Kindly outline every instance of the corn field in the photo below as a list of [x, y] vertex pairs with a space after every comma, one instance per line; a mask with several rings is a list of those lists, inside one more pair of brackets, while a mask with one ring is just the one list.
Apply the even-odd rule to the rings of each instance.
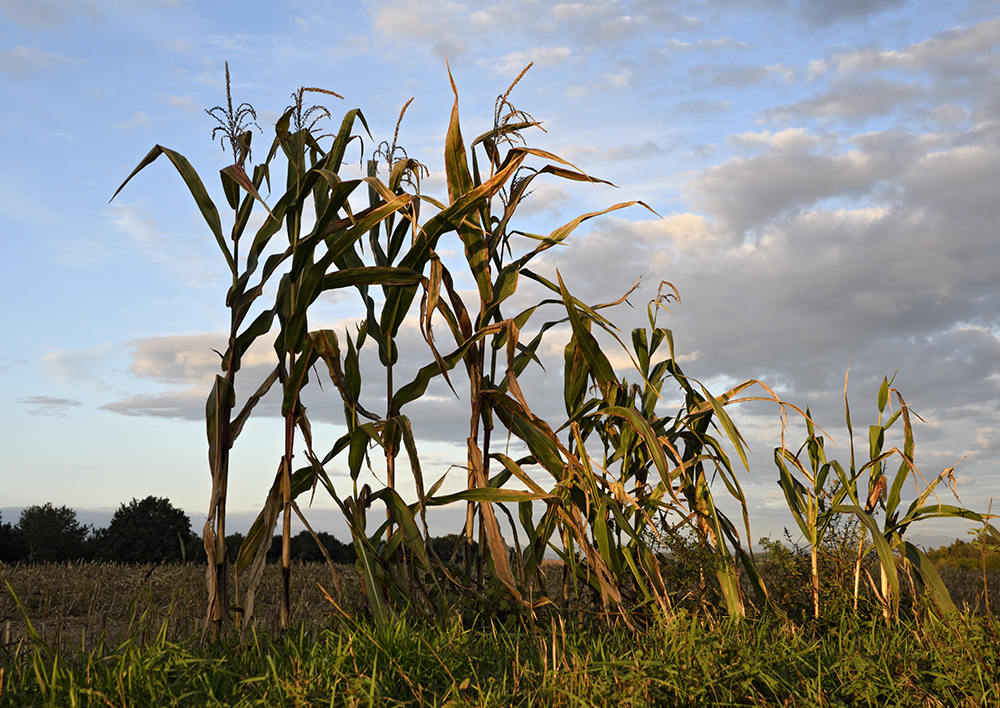
[[[349, 526], [357, 558], [359, 598], [347, 599], [342, 569], [327, 563], [329, 602], [340, 611], [357, 606], [381, 628], [403, 618], [445, 619], [461, 608], [503, 606], [525, 618], [543, 617], [556, 602], [545, 559], [559, 558], [569, 584], [592, 597], [595, 616], [609, 622], [672, 616], [695, 589], [729, 616], [785, 611], [751, 547], [750, 514], [740, 479], [751, 468], [745, 441], [731, 415], [734, 405], [768, 400], [783, 431], [790, 416], [805, 421], [806, 441], [774, 449], [774, 461], [791, 515], [810, 548], [808, 582], [811, 610], [819, 618], [823, 601], [821, 552], [831, 530], [848, 520], [853, 528], [848, 576], [849, 602], [872, 602], [889, 623], [898, 617], [904, 597], [926, 598], [914, 610], [943, 618], [958, 611], [946, 585], [926, 554], [906, 538], [913, 524], [929, 518], [965, 518], [998, 539], [989, 514], [939, 502], [935, 489], [953, 483], [953, 469], [926, 476], [914, 464], [913, 412], [888, 378], [878, 389], [867, 449], [857, 451], [845, 379], [845, 418], [851, 439], [849, 460], [828, 459], [821, 427], [810, 415], [754, 379], [717, 394], [683, 372], [672, 332], [659, 323], [679, 292], [665, 279], [647, 309], [647, 325], [624, 334], [615, 325], [613, 312], [636, 292], [609, 303], [586, 303], [573, 295], [573, 274], [532, 269], [539, 255], [570, 242], [580, 224], [617, 210], [652, 208], [636, 200], [611, 204], [576, 217], [549, 233], [534, 233], [517, 212], [537, 179], [599, 184], [603, 180], [528, 142], [539, 123], [511, 99], [522, 73], [495, 101], [492, 128], [467, 143], [460, 119], [457, 86], [444, 146], [447, 194], [429, 195], [420, 189], [427, 170], [397, 143], [404, 106], [393, 139], [383, 141], [367, 159], [365, 176], [352, 176], [347, 154], [373, 142], [363, 112], [351, 108], [328, 134], [332, 111], [320, 103], [340, 97], [326, 89], [301, 87], [274, 126], [274, 138], [261, 162], [250, 151], [257, 112], [246, 102], [234, 109], [227, 68], [227, 103], [209, 111], [234, 162], [219, 173], [230, 215], [227, 226], [196, 170], [182, 154], [157, 144], [119, 188], [164, 155], [182, 177], [222, 255], [228, 275], [229, 340], [205, 406], [212, 492], [203, 537], [209, 565], [201, 631], [211, 640], [268, 624], [276, 606], [278, 629], [287, 631], [298, 609], [292, 593], [289, 545], [293, 515], [313, 532], [300, 500], [315, 494], [330, 495]], [[233, 568], [228, 567], [226, 543], [228, 486], [242, 482], [229, 457], [246, 423], [273, 389], [280, 402], [284, 444], [274, 451], [275, 474]], [[468, 408], [468, 426], [454, 437], [465, 449], [463, 490], [443, 494], [444, 479], [425, 479], [409, 412], [435, 382], [444, 382]], [[563, 419], [545, 420], [519, 381], [527, 368], [540, 366], [543, 343], [558, 332], [569, 333], [562, 360]], [[320, 372], [343, 409], [344, 434], [336, 440], [316, 440], [301, 393], [320, 382]], [[439, 558], [428, 542], [427, 510], [457, 504], [466, 510], [460, 549], [450, 558]], [[343, 331], [309, 327], [319, 297], [333, 293], [355, 299], [356, 325]], [[242, 359], [257, 340], [272, 344], [278, 363], [262, 381], [243, 381]], [[700, 560], [684, 594], [668, 576], [675, 539], [685, 539]], [[425, 347], [415, 374], [400, 366], [399, 332], [417, 322]], [[280, 522], [283, 550], [277, 593], [265, 592], [265, 554]], [[346, 492], [332, 482], [332, 467], [349, 470], [352, 487]], [[523, 282], [547, 294], [524, 307]], [[887, 447], [886, 433], [901, 426], [903, 446]], [[378, 360], [381, 373], [363, 378], [361, 363]], [[625, 353], [632, 367], [625, 375], [611, 363]], [[381, 487], [361, 482], [365, 470], [376, 470]], [[462, 260], [440, 255], [457, 244]]]

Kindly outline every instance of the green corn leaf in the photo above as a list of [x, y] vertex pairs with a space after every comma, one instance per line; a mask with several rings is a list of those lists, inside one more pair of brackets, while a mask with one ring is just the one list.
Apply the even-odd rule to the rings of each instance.
[[488, 396], [493, 402], [495, 412], [505, 427], [524, 442], [535, 459], [543, 467], [556, 479], [562, 479], [565, 464], [561, 454], [561, 446], [555, 434], [545, 422], [526, 413], [520, 404], [510, 397], [495, 391], [484, 391], [484, 396]]
[[567, 414], [572, 420], [584, 404], [589, 377], [583, 353], [574, 334], [564, 350], [564, 402]]
[[254, 408], [279, 378], [279, 367], [275, 367], [268, 376], [260, 385], [254, 394], [247, 400], [239, 414], [234, 420], [231, 429], [231, 440], [235, 442]]
[[234, 373], [240, 369], [243, 356], [256, 339], [268, 333], [272, 326], [275, 313], [274, 309], [269, 309], [260, 313], [249, 326], [240, 333], [234, 341], [233, 352], [227, 352], [227, 356], [223, 360], [224, 365], [232, 356]]
[[870, 425], [869, 428], [870, 452], [870, 459], [876, 459], [882, 452], [882, 448], [884, 444], [884, 434], [885, 430], [882, 426], [876, 425]]
[[363, 115], [359, 109], [352, 109], [345, 114], [338, 132], [323, 164], [323, 168], [338, 174], [342, 165], [348, 144], [356, 138], [351, 135], [355, 120], [360, 121], [370, 138], [370, 131]]
[[641, 436], [645, 444], [646, 451], [656, 468], [662, 483], [666, 488], [672, 489], [673, 479], [669, 462], [664, 452], [664, 446], [668, 449], [673, 457], [680, 463], [679, 473], [685, 475], [685, 468], [679, 453], [668, 440], [659, 437], [653, 430], [648, 421], [634, 409], [622, 406], [610, 406], [599, 412], [609, 417], [619, 417], [625, 420], [637, 434]]
[[224, 450], [231, 446], [229, 435], [223, 434], [223, 430], [228, 430], [230, 422], [230, 414], [235, 404], [235, 392], [230, 382], [222, 376], [216, 375], [213, 386], [206, 403], [206, 414], [207, 434], [209, 446], [209, 460], [213, 475], [221, 474], [223, 461], [226, 456]]
[[780, 485], [784, 493], [789, 509], [805, 538], [809, 541], [810, 545], [816, 546], [815, 529], [811, 527], [804, 515], [807, 505], [805, 498], [806, 490], [792, 475], [785, 464], [783, 458], [787, 458], [794, 463], [794, 459], [788, 451], [780, 448], [776, 448], [774, 454], [775, 461], [780, 473]]
[[312, 339], [304, 336], [302, 343], [302, 348], [297, 355], [293, 366], [284, 385], [284, 392], [281, 412], [282, 416], [288, 416], [299, 403], [301, 391], [308, 382], [308, 376], [309, 370], [318, 358]]
[[881, 567], [885, 570], [890, 591], [894, 600], [899, 598], [899, 581], [894, 558], [891, 548], [883, 536], [882, 532], [874, 518], [859, 506], [847, 505], [839, 505], [831, 507], [831, 513], [850, 513], [855, 515], [867, 528], [870, 534], [880, 561]]
[[233, 164], [220, 171], [222, 178], [223, 187], [230, 205], [234, 210], [237, 209], [238, 199], [238, 190], [233, 192], [234, 185], [237, 185], [244, 190], [253, 198], [260, 202], [268, 212], [272, 219], [275, 218], [273, 214], [265, 201], [258, 192], [254, 184], [244, 171], [243, 167], [238, 164]]
[[460, 502], [478, 502], [499, 503], [508, 502], [512, 503], [528, 502], [552, 498], [552, 494], [542, 491], [531, 491], [517, 490], [487, 486], [473, 488], [450, 494], [431, 497], [427, 499], [428, 506], [442, 506]]
[[945, 584], [930, 558], [921, 550], [909, 542], [903, 542], [903, 552], [910, 563], [917, 571], [922, 582], [929, 593], [930, 598], [938, 615], [942, 617], [954, 616], [958, 614], [958, 609], [955, 605]]
[[[904, 458], [895, 476], [887, 497], [885, 505], [887, 516], [892, 516], [900, 502], [903, 484], [910, 475], [911, 470], [910, 463]], [[898, 451], [895, 447], [893, 451]]]
[[412, 511], [395, 490], [384, 488], [372, 494], [372, 499], [379, 499], [385, 504], [394, 522], [401, 528], [405, 545], [414, 552], [425, 568], [429, 568], [429, 561], [424, 543]]
[[602, 499], [594, 499], [592, 528], [599, 552], [602, 559], [615, 578], [620, 578], [622, 574], [620, 551], [618, 544], [612, 539], [605, 515], [606, 505]]
[[169, 149], [156, 144], [146, 156], [118, 188], [112, 197], [112, 201], [136, 174], [153, 162], [163, 153], [173, 164], [184, 181], [200, 210], [205, 221], [214, 235], [232, 273], [236, 274], [237, 268], [230, 250], [223, 235], [220, 218], [217, 209], [208, 194], [203, 183], [195, 170], [184, 156]]
[[584, 324], [574, 303], [561, 277], [557, 272], [559, 286], [573, 332], [574, 336], [588, 366], [590, 373], [603, 393], [607, 392], [610, 387], [618, 383], [612, 366], [588, 328]]
[[904, 448], [903, 453], [906, 458], [912, 462], [914, 454], [915, 446], [909, 413], [909, 409], [900, 393], [896, 391], [897, 399], [900, 405], [900, 412], [902, 415], [904, 423]]
[[[719, 402], [718, 398], [709, 393], [703, 385], [702, 390], [707, 401], [711, 406], [715, 413], [717, 418], [731, 443], [739, 456], [746, 470], [750, 469], [743, 438], [723, 406]], [[719, 398], [727, 398], [737, 389], [733, 389], [728, 393]], [[750, 382], [745, 382], [740, 388], [748, 384]]]
[[879, 390], [878, 397], [878, 409], [880, 414], [884, 411], [888, 402], [889, 394], [889, 383], [888, 378], [884, 378]]
[[454, 101], [446, 139], [445, 156], [446, 172], [450, 202], [453, 204], [463, 196], [469, 194], [475, 187], [470, 174], [464, 145], [462, 137], [459, 116], [458, 92], [449, 67], [448, 72], [454, 97]]
[[385, 575], [378, 563], [378, 555], [365, 538], [354, 533], [354, 542], [368, 606], [371, 610], [376, 627], [383, 629], [387, 627], [392, 619], [392, 615], [387, 598]]

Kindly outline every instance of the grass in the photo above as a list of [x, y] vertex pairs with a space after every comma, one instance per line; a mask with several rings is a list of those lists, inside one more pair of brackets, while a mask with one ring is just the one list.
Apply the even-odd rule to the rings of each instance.
[[724, 620], [714, 627], [705, 618], [682, 611], [670, 621], [657, 621], [641, 633], [624, 626], [576, 630], [553, 620], [549, 627], [491, 626], [468, 629], [458, 622], [443, 626], [395, 623], [381, 630], [367, 623], [343, 622], [310, 628], [300, 626], [280, 636], [269, 632], [212, 646], [166, 638], [166, 628], [144, 644], [126, 636], [119, 644], [100, 644], [88, 651], [51, 652], [43, 643], [21, 643], [5, 651], [0, 706], [48, 705], [113, 706], [581, 706], [717, 705], [736, 706], [985, 706], [1000, 701], [1000, 627], [995, 619], [964, 618], [954, 624], [923, 626], [905, 621], [886, 626], [875, 616], [865, 621], [847, 614], [834, 621], [813, 621], [795, 629], [776, 620]]
[[[579, 622], [580, 613], [552, 614], [531, 625], [511, 614], [506, 621], [457, 615], [440, 622], [395, 621], [380, 629], [368, 620], [351, 618], [333, 610], [316, 584], [328, 585], [328, 571], [322, 563], [296, 566], [293, 602], [297, 625], [281, 634], [279, 615], [259, 617], [258, 629], [211, 645], [200, 642], [201, 623], [195, 615], [206, 599], [202, 566], [130, 566], [91, 563], [3, 567], [2, 577], [11, 584], [38, 634], [33, 640], [11, 593], [3, 594], [0, 616], [11, 628], [0, 653], [0, 708], [31, 705], [112, 706], [586, 706], [714, 705], [737, 706], [986, 706], [1000, 702], [1000, 622], [996, 616], [964, 614], [948, 622], [909, 617], [887, 624], [875, 605], [866, 612], [845, 611], [795, 623], [771, 615], [741, 620], [710, 611], [679, 609], [669, 620], [656, 615], [643, 624]], [[267, 566], [260, 592], [269, 600], [282, 592], [280, 566]], [[361, 608], [360, 579], [344, 570], [348, 607]]]

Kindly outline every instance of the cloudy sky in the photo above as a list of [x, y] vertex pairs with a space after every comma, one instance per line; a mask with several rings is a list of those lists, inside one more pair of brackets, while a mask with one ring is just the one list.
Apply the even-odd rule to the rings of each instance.
[[[144, 171], [110, 204], [110, 195], [157, 142], [187, 155], [223, 205], [215, 172], [228, 164], [204, 110], [225, 102], [224, 61], [230, 62], [234, 100], [254, 104], [262, 131], [253, 145], [269, 145], [274, 122], [299, 86], [323, 87], [345, 96], [327, 101], [337, 123], [345, 110], [361, 107], [371, 129], [363, 156], [391, 136], [400, 108], [412, 97], [398, 140], [431, 170], [423, 191], [445, 197], [441, 152], [451, 104], [446, 58], [458, 85], [465, 134], [473, 137], [492, 125], [494, 102], [529, 61], [535, 63], [510, 97], [546, 127], [527, 138], [617, 187], [537, 182], [517, 228], [536, 233], [619, 201], [642, 199], [661, 216], [635, 208], [592, 221], [536, 269], [563, 275], [574, 294], [590, 302], [615, 300], [641, 276], [642, 287], [615, 316], [625, 332], [645, 321], [645, 305], [663, 279], [678, 287], [683, 301], [659, 322], [672, 329], [687, 371], [717, 393], [746, 379], [757, 378], [814, 415], [837, 444], [829, 454], [847, 460], [842, 391], [849, 370], [853, 423], [864, 435], [875, 418], [877, 386], [887, 374], [916, 413], [917, 464], [928, 479], [955, 464], [961, 500], [982, 511], [1000, 491], [1000, 243], [1000, 3], [987, 1], [823, 0], [584, 1], [200, 2], [180, 0], [0, 0], [0, 216], [3, 322], [0, 332], [0, 506], [5, 521], [16, 520], [17, 508], [48, 501], [71, 506], [101, 524], [122, 501], [151, 494], [168, 497], [201, 524], [210, 491], [202, 411], [227, 326], [225, 264], [182, 183], [165, 160]], [[790, 525], [770, 453], [781, 435], [775, 406], [753, 405], [738, 415], [755, 455], [744, 481], [756, 538]], [[241, 437], [234, 452], [230, 507], [248, 519], [268, 487], [280, 454], [281, 426], [266, 409]], [[442, 392], [416, 417], [430, 474], [463, 462], [465, 412]], [[308, 399], [321, 446], [336, 440], [338, 407], [329, 390]], [[346, 296], [322, 301], [313, 324], [343, 328], [358, 320], [357, 302]], [[528, 397], [556, 417], [559, 380], [536, 374]], [[914, 535], [943, 541], [965, 533], [965, 526], [928, 525]], [[266, 346], [251, 353], [246, 380], [266, 374], [272, 356]], [[314, 514], [337, 533], [330, 502], [317, 498]], [[419, 337], [414, 332], [407, 365], [425, 363]], [[564, 341], [557, 332], [548, 350], [557, 352]]]

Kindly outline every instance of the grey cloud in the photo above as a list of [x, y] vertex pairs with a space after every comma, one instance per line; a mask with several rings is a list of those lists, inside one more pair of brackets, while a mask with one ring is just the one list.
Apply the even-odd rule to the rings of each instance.
[[209, 390], [194, 387], [175, 390], [154, 394], [138, 394], [102, 405], [99, 409], [128, 416], [143, 416], [193, 421], [205, 421], [205, 401]]
[[835, 54], [832, 62], [840, 72], [847, 74], [858, 73], [869, 73], [887, 70], [925, 71], [940, 77], [967, 78], [964, 74], [973, 73], [996, 66], [995, 50], [1000, 41], [1000, 19], [993, 19], [970, 26], [951, 29], [941, 32], [926, 40], [895, 50], [869, 49]]
[[[220, 356], [214, 350], [225, 351], [226, 337], [220, 334], [188, 334], [146, 338], [130, 341], [126, 345], [131, 351], [132, 360], [128, 369], [130, 374], [143, 383], [167, 384], [168, 388], [162, 391], [125, 394], [119, 399], [100, 406], [102, 410], [133, 416], [147, 416], [199, 421], [204, 420], [206, 399], [214, 376], [220, 372]], [[244, 355], [236, 383], [237, 410], [273, 369], [276, 363], [276, 357], [266, 337], [254, 343]]]
[[864, 23], [887, 11], [905, 4], [907, 0], [840, 0], [833, 2], [826, 0], [709, 0], [705, 5], [718, 13], [730, 12], [735, 8], [742, 10], [752, 9], [784, 21], [790, 20], [813, 30], [821, 30], [840, 23]]
[[46, 354], [39, 359], [38, 364], [43, 373], [65, 385], [104, 386], [102, 378], [116, 354], [115, 348], [110, 345], [103, 345], [94, 349], [57, 352]]
[[28, 80], [45, 71], [67, 64], [82, 63], [79, 59], [64, 56], [59, 54], [23, 45], [19, 45], [13, 49], [0, 51], [0, 74], [4, 74], [16, 80]]
[[731, 100], [723, 99], [690, 99], [676, 102], [671, 108], [671, 112], [681, 114], [687, 114], [699, 117], [706, 117], [719, 115], [730, 111], [735, 103]]
[[762, 117], [767, 120], [786, 121], [797, 119], [820, 118], [837, 118], [849, 120], [863, 120], [891, 114], [911, 105], [925, 95], [925, 89], [917, 84], [879, 79], [853, 81], [838, 81], [827, 91], [815, 97], [789, 105], [776, 107], [763, 112]]
[[5, 355], [0, 355], [0, 374], [4, 374], [12, 372], [16, 368], [24, 365], [28, 363], [28, 359], [20, 358], [14, 359]]
[[652, 139], [648, 138], [640, 142], [628, 143], [604, 147], [588, 145], [576, 145], [565, 148], [561, 151], [561, 156], [571, 161], [581, 161], [585, 160], [587, 165], [607, 161], [622, 161], [643, 160], [665, 154], [670, 151]]
[[674, 38], [668, 39], [666, 44], [669, 49], [676, 50], [711, 49], [729, 49], [731, 48], [744, 49], [751, 46], [744, 42], [735, 40], [731, 37], [723, 37], [721, 38], [699, 40], [692, 42], [684, 42]]
[[719, 166], [708, 169], [691, 185], [692, 193], [698, 203], [739, 241], [748, 230], [789, 210], [807, 207], [819, 201], [836, 196], [860, 196], [870, 191], [874, 183], [891, 175], [888, 166], [863, 153], [851, 152], [842, 155], [792, 154], [766, 154], [745, 158], [733, 158]]
[[20, 0], [0, 0], [0, 10], [7, 19], [22, 27], [29, 29], [51, 29], [61, 27], [78, 15], [83, 15], [93, 19], [100, 18], [100, 13], [95, 2], [88, 1], [66, 0], [33, 0], [29, 2], [24, 2]]
[[[927, 40], [895, 49], [869, 49], [839, 53], [810, 64], [810, 72], [819, 77], [832, 68], [836, 72], [831, 83], [815, 96], [789, 105], [773, 107], [762, 114], [763, 119], [782, 121], [810, 118], [864, 120], [895, 114], [906, 108], [904, 119], [961, 121], [966, 111], [985, 111], [985, 115], [994, 115], [998, 102], [993, 98], [1000, 69], [1000, 54], [996, 49], [1000, 42], [1000, 20], [991, 20], [973, 26], [949, 30]], [[949, 107], [949, 114], [940, 114], [941, 107]]]
[[[706, 176], [734, 168], [724, 180], [697, 183], [714, 201], [716, 224], [688, 216], [689, 234], [683, 238], [682, 222], [604, 220], [574, 246], [551, 254], [548, 267], [560, 267], [574, 293], [591, 302], [617, 295], [638, 273], [645, 273], [647, 291], [662, 277], [678, 285], [684, 300], [664, 322], [674, 330], [679, 353], [700, 352], [685, 370], [703, 379], [738, 380], [755, 377], [778, 386], [794, 402], [808, 402], [830, 419], [843, 420], [842, 377], [850, 367], [852, 387], [863, 398], [872, 395], [882, 377], [899, 370], [897, 383], [909, 402], [945, 426], [978, 424], [995, 418], [1000, 380], [1000, 283], [1000, 258], [990, 235], [995, 232], [997, 203], [990, 195], [1000, 160], [993, 145], [951, 145], [970, 138], [884, 132], [855, 136], [854, 168], [826, 144], [787, 136], [785, 150], [775, 148], [776, 136], [758, 141], [763, 154], [724, 163]], [[717, 219], [760, 224], [752, 242], [726, 241]], [[866, 197], [857, 208], [817, 207], [832, 195]], [[623, 329], [641, 322], [644, 314], [639, 306], [635, 312], [619, 309]], [[810, 153], [819, 144], [830, 154]], [[956, 451], [939, 450], [940, 460]], [[717, 195], [734, 195], [728, 203]]]
[[19, 397], [16, 402], [26, 408], [28, 413], [32, 415], [42, 415], [60, 417], [66, 416], [71, 409], [79, 407], [83, 405], [79, 400], [74, 399], [54, 397], [42, 395]]
[[[965, 145], [948, 150], [937, 151], [925, 155], [914, 165], [914, 169], [904, 178], [902, 185], [915, 207], [934, 210], [941, 220], [942, 233], [947, 234], [973, 220], [995, 213], [997, 205], [994, 187], [1000, 177], [1000, 146], [995, 145]], [[997, 261], [990, 259], [989, 265], [994, 265]]]
[[470, 50], [468, 37], [476, 37], [477, 45], [487, 49], [495, 43], [494, 38], [512, 32], [533, 42], [550, 42], [554, 35], [577, 46], [610, 51], [612, 46], [629, 44], [637, 35], [698, 29], [703, 25], [699, 19], [675, 10], [668, 5], [654, 0], [638, 0], [622, 3], [605, 0], [585, 3], [546, 3], [539, 0], [481, 3], [471, 13], [466, 6], [437, 0], [431, 1], [404, 0], [400, 2], [374, 4], [371, 9], [377, 27], [386, 36], [424, 43], [438, 56], [458, 57]]
[[833, 3], [826, 0], [799, 0], [798, 4], [804, 18], [811, 23], [821, 26], [831, 25], [840, 22], [866, 20], [878, 14], [905, 4], [906, 0], [839, 0]]
[[226, 340], [225, 335], [195, 334], [145, 338], [129, 342], [127, 346], [132, 347], [133, 361], [129, 368], [130, 373], [139, 378], [174, 384], [181, 383], [209, 383], [219, 370], [220, 357], [215, 350], [224, 351]]
[[791, 68], [779, 64], [767, 65], [733, 64], [707, 64], [693, 68], [690, 73], [690, 78], [696, 85], [737, 89], [748, 89], [758, 84], [770, 81], [776, 78], [786, 81], [790, 80], [794, 74]]

